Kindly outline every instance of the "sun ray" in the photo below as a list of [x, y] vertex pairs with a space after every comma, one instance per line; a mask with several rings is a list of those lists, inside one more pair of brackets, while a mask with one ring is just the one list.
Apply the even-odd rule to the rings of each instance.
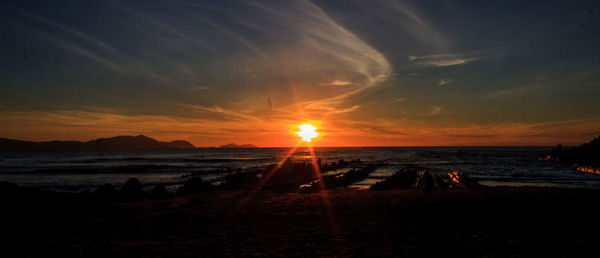
[[278, 162], [276, 166], [265, 174], [263, 173], [262, 177], [260, 181], [255, 188], [250, 191], [247, 195], [247, 197], [242, 199], [239, 204], [238, 206], [238, 210], [242, 208], [246, 203], [248, 203], [261, 188], [274, 174], [279, 168], [282, 164], [284, 162], [295, 153], [297, 149], [300, 144], [300, 142], [296, 142], [298, 143], [288, 151], [284, 157]]
[[323, 206], [328, 217], [331, 229], [331, 233], [336, 237], [334, 238], [339, 240], [340, 235], [339, 232], [339, 226], [335, 217], [325, 184], [324, 183], [323, 179], [317, 159], [313, 146], [309, 143], [308, 147], [310, 155], [311, 162], [314, 169], [315, 176], [317, 177], [319, 183], [320, 189], [319, 193], [323, 202]]

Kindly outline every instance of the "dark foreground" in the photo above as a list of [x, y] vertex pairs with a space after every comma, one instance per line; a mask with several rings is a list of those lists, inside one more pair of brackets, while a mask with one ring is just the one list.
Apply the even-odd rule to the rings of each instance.
[[41, 197], [37, 194], [21, 197], [2, 195], [2, 256], [72, 255], [95, 256], [231, 256], [422, 256], [441, 255], [464, 256], [568, 256], [600, 251], [600, 222], [596, 208], [600, 200], [600, 192], [596, 190], [574, 190], [519, 188], [501, 188], [477, 190], [455, 189], [426, 193], [409, 190], [380, 191], [332, 190], [326, 192], [327, 200], [322, 193], [279, 193], [236, 191], [217, 191], [160, 200], [114, 204], [58, 194], [46, 194]]

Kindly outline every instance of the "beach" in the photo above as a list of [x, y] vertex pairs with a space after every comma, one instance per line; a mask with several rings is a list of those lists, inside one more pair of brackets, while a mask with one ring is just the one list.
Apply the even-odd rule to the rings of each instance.
[[153, 257], [178, 256], [222, 256], [229, 257], [252, 256], [486, 256], [575, 256], [598, 250], [600, 223], [595, 212], [600, 196], [599, 190], [578, 189], [533, 188], [504, 187], [476, 190], [460, 189], [438, 190], [426, 193], [414, 190], [373, 191], [341, 189], [305, 194], [244, 191], [217, 191], [151, 201], [110, 203], [88, 199], [80, 195], [31, 193], [17, 199], [2, 194], [4, 223], [2, 239], [4, 253], [9, 256], [149, 256]]
[[[198, 257], [293, 256], [343, 257], [352, 256], [470, 256], [483, 257], [526, 256], [572, 256], [596, 250], [600, 227], [595, 206], [600, 200], [600, 190], [592, 186], [599, 180], [594, 173], [582, 174], [565, 163], [537, 159], [544, 150], [519, 147], [505, 148], [428, 148], [416, 149], [394, 148], [340, 149], [321, 150], [324, 159], [305, 160], [302, 151], [281, 162], [263, 166], [255, 161], [269, 162], [284, 154], [284, 150], [221, 151], [205, 150], [154, 152], [128, 152], [106, 155], [102, 153], [61, 153], [48, 157], [59, 162], [49, 163], [43, 159], [48, 153], [27, 154], [22, 158], [13, 153], [4, 154], [9, 163], [15, 160], [39, 162], [22, 169], [29, 169], [46, 164], [58, 164], [50, 173], [48, 169], [19, 172], [6, 171], [4, 175], [22, 174], [21, 182], [0, 182], [0, 201], [3, 205], [1, 242], [7, 256], [96, 256], [159, 257], [182, 256]], [[72, 181], [71, 188], [53, 189], [26, 184], [33, 178], [50, 179], [46, 182]], [[106, 183], [89, 189], [76, 187], [85, 185], [100, 178]], [[226, 167], [232, 164], [247, 164], [245, 169]], [[413, 159], [421, 158], [414, 164], [404, 164]], [[164, 172], [155, 167], [168, 167]], [[185, 162], [180, 168], [174, 165]]]

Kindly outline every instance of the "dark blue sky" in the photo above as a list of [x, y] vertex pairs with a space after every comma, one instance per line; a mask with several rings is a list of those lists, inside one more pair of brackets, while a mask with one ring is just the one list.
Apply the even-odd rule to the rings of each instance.
[[600, 133], [600, 2], [594, 1], [194, 1], [0, 1], [0, 9], [0, 137], [40, 140], [47, 139], [88, 139], [102, 136], [143, 133], [163, 139], [184, 138], [200, 145], [215, 145], [232, 141], [252, 142], [264, 146], [282, 146], [294, 144], [288, 127], [302, 121], [316, 121], [325, 133], [320, 145], [478, 145], [579, 144]]

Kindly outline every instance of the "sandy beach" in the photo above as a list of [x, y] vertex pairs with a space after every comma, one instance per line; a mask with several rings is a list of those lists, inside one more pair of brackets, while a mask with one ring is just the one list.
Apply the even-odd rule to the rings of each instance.
[[16, 200], [2, 194], [3, 204], [3, 252], [9, 256], [148, 256], [152, 257], [185, 256], [222, 256], [229, 257], [252, 256], [487, 256], [576, 256], [585, 252], [598, 250], [600, 222], [594, 208], [600, 199], [600, 192], [596, 190], [535, 188], [492, 188], [483, 190], [452, 189], [427, 193], [411, 190], [371, 191], [342, 189], [310, 194], [236, 191], [218, 191], [152, 201], [118, 203], [92, 202], [80, 196], [54, 194], [40, 199], [37, 192]]

